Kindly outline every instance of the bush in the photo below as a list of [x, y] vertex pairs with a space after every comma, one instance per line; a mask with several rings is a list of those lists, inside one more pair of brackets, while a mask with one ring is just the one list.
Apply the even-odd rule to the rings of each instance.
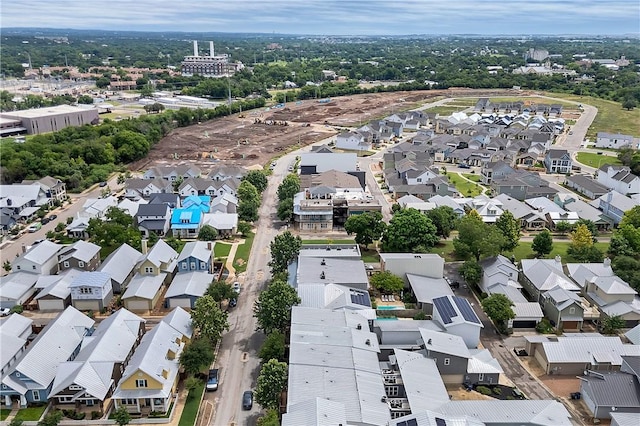
[[103, 416], [102, 412], [98, 411], [92, 411], [91, 414], [91, 420], [94, 420], [99, 419]]
[[11, 313], [16, 313], [20, 314], [23, 313], [23, 309], [24, 310], [22, 305], [14, 305], [10, 310]]
[[82, 420], [86, 417], [86, 413], [80, 413], [75, 410], [69, 410], [63, 409], [62, 412], [64, 416], [73, 420]]
[[548, 334], [553, 333], [553, 327], [547, 318], [543, 318], [536, 326], [536, 331], [539, 333], [544, 334]]
[[425, 320], [427, 319], [427, 315], [423, 312], [420, 312], [414, 316], [413, 319], [416, 320]]
[[475, 390], [480, 393], [484, 395], [490, 396], [492, 393], [491, 389], [485, 386], [477, 386]]
[[502, 391], [500, 387], [494, 387], [492, 391], [493, 393], [493, 394], [497, 395], [501, 395], [502, 393]]

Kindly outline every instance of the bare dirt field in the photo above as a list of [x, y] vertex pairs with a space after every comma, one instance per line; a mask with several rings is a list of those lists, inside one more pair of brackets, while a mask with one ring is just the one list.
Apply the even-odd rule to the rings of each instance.
[[131, 165], [131, 170], [140, 170], [154, 164], [169, 164], [192, 162], [201, 167], [213, 167], [217, 161], [248, 167], [265, 164], [272, 158], [294, 145], [308, 145], [336, 135], [341, 127], [355, 126], [399, 112], [415, 108], [436, 98], [462, 96], [503, 95], [511, 92], [506, 90], [485, 91], [465, 89], [439, 90], [366, 94], [332, 98], [327, 102], [308, 100], [288, 103], [282, 108], [272, 107], [249, 111], [187, 127], [175, 129], [153, 147], [147, 158]]

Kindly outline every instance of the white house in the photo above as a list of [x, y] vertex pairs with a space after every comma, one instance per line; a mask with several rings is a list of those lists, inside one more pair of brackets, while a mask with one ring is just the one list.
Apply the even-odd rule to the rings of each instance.
[[630, 195], [640, 193], [640, 177], [632, 173], [630, 167], [622, 166], [604, 165], [597, 171], [597, 181], [602, 184], [611, 189], [613, 189], [623, 195]]
[[340, 149], [362, 151], [367, 151], [371, 149], [372, 145], [370, 141], [368, 141], [366, 137], [360, 133], [356, 132], [344, 132], [336, 135], [336, 147]]
[[68, 286], [71, 290], [72, 303], [75, 308], [81, 310], [90, 310], [99, 311], [108, 306], [113, 296], [113, 292], [111, 279], [111, 275], [105, 272], [83, 272]]
[[31, 272], [29, 273], [48, 275], [57, 272], [58, 268], [58, 253], [64, 246], [45, 240], [39, 244], [35, 245], [11, 262], [12, 271], [17, 272]]
[[404, 278], [407, 273], [424, 276], [432, 278], [442, 278], [444, 269], [444, 259], [437, 254], [423, 253], [380, 253], [381, 265], [382, 271], [388, 271], [396, 275]]
[[634, 140], [633, 136], [619, 133], [615, 134], [604, 132], [598, 132], [595, 145], [596, 148], [600, 148], [619, 149], [625, 147], [631, 147], [636, 148], [638, 147], [637, 143], [634, 147]]
[[447, 333], [461, 337], [468, 348], [477, 348], [480, 340], [480, 332], [483, 327], [482, 323], [469, 302], [465, 299], [460, 297], [448, 295], [433, 299], [433, 320], [437, 322], [445, 329]]

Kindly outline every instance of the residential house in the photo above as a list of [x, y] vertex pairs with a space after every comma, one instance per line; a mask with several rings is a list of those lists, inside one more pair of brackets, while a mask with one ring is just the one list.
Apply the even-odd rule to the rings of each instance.
[[503, 161], [498, 161], [496, 162], [489, 162], [484, 165], [481, 170], [481, 177], [482, 183], [486, 185], [490, 185], [494, 179], [499, 179], [504, 178], [511, 174], [515, 171], [511, 166]]
[[[640, 321], [640, 300], [636, 291], [627, 283], [615, 275], [609, 276], [593, 276], [587, 280], [583, 290], [586, 297], [592, 302], [607, 316], [620, 316], [625, 322], [625, 328], [630, 328], [636, 326]], [[620, 310], [626, 308], [624, 313]]]
[[80, 240], [68, 246], [62, 248], [58, 253], [58, 271], [62, 271], [71, 268], [75, 268], [87, 271], [94, 271], [100, 266], [100, 246], [92, 243]]
[[[14, 313], [9, 316], [0, 320], [0, 337], [3, 347], [0, 353], [0, 376], [3, 378], [13, 364], [20, 358], [27, 347], [30, 335], [33, 333], [32, 328], [33, 320], [16, 313]], [[7, 407], [11, 407], [11, 399], [5, 397], [5, 400], [1, 402]]]
[[544, 163], [548, 173], [554, 173], [569, 174], [572, 169], [572, 160], [570, 155], [567, 150], [557, 149], [550, 149], [547, 153], [544, 159]]
[[49, 398], [53, 400], [57, 408], [74, 410], [83, 407], [96, 407], [97, 411], [104, 412], [108, 409], [105, 403], [120, 380], [123, 371], [145, 332], [145, 320], [130, 312], [120, 308], [117, 312], [103, 320], [96, 328], [92, 335], [84, 338], [81, 349], [74, 359], [62, 363], [58, 366], [52, 386]]
[[217, 213], [203, 214], [202, 225], [208, 225], [214, 228], [218, 233], [218, 237], [221, 238], [231, 237], [237, 233], [237, 228], [239, 220], [237, 213], [225, 213], [215, 212]]
[[202, 218], [203, 214], [201, 210], [197, 208], [176, 208], [171, 212], [170, 226], [174, 237], [179, 238], [196, 238], [202, 225]]
[[218, 195], [217, 192], [219, 186], [219, 182], [208, 179], [202, 178], [190, 178], [181, 183], [178, 188], [178, 192], [181, 197], [204, 195], [214, 197]]
[[559, 223], [567, 223], [570, 225], [574, 225], [581, 219], [577, 212], [573, 211], [561, 211], [563, 212], [555, 211], [551, 211], [546, 214], [547, 222], [551, 230], [555, 230]]
[[482, 194], [467, 201], [467, 205], [478, 213], [484, 223], [495, 223], [500, 216], [504, 213], [501, 202], [496, 199], [489, 199], [486, 195]]
[[69, 237], [79, 239], [88, 239], [89, 237], [87, 230], [89, 226], [89, 217], [80, 216], [78, 212], [78, 215], [74, 218], [70, 224], [65, 227], [66, 232]]
[[434, 360], [440, 375], [444, 383], [451, 384], [460, 384], [464, 382], [464, 378], [471, 355], [462, 337], [454, 335], [425, 329], [421, 329], [418, 344], [425, 352], [426, 357]]
[[242, 179], [247, 172], [243, 167], [231, 165], [220, 165], [210, 170], [208, 174], [207, 173], [207, 178], [214, 181], [223, 181], [234, 180], [238, 182]]
[[512, 282], [517, 282], [518, 278], [518, 268], [508, 259], [502, 255], [488, 258], [481, 261], [480, 264], [483, 270], [483, 275], [479, 284], [482, 291], [489, 293], [491, 288], [498, 285], [508, 285]]
[[415, 196], [411, 195], [405, 195], [397, 200], [398, 205], [399, 205], [403, 208], [412, 208], [424, 213], [437, 207], [435, 203], [425, 201]]
[[615, 134], [604, 132], [597, 132], [595, 147], [598, 148], [619, 149], [625, 147], [630, 147], [636, 149], [638, 148], [633, 136], [619, 133]]
[[361, 133], [357, 131], [351, 131], [349, 132], [344, 132], [336, 135], [336, 148], [347, 150], [364, 151], [370, 151], [372, 146], [371, 140]]
[[135, 217], [141, 204], [144, 205], [148, 204], [148, 201], [144, 199], [133, 200], [125, 198], [117, 204], [117, 208], [123, 211], [128, 215], [132, 217]]
[[47, 205], [51, 202], [41, 185], [14, 184], [12, 185], [0, 185], [0, 211], [6, 215], [10, 216], [14, 221], [23, 223], [35, 217], [37, 212], [41, 206]]
[[503, 178], [495, 178], [491, 184], [492, 189], [494, 194], [505, 194], [517, 200], [522, 201], [526, 199], [539, 197], [552, 198], [559, 191], [550, 187], [548, 182], [540, 177], [537, 173], [534, 173], [523, 170], [519, 170]]
[[[640, 379], [637, 372], [604, 372], [588, 371], [586, 375], [579, 376], [581, 398], [584, 400], [585, 404], [595, 419], [609, 419], [612, 413], [634, 413], [637, 422], [640, 412]], [[639, 363], [635, 361], [636, 367]]]
[[612, 220], [610, 219], [602, 212], [586, 202], [579, 199], [575, 199], [568, 202], [564, 203], [563, 207], [570, 213], [576, 213], [580, 219], [589, 220], [601, 231], [606, 231], [610, 229], [612, 225]]
[[290, 265], [290, 270], [289, 279], [292, 286], [296, 288], [303, 285], [310, 284], [336, 284], [358, 289], [363, 290], [368, 290], [369, 285], [367, 273], [363, 261], [359, 259], [339, 258], [329, 257], [323, 258], [304, 256], [299, 256], [296, 262]]
[[149, 204], [166, 204], [170, 209], [177, 208], [181, 208], [181, 200], [179, 195], [174, 193], [160, 193], [152, 195], [149, 199]]
[[444, 269], [444, 259], [437, 254], [423, 253], [380, 253], [381, 271], [388, 271], [398, 276], [403, 277], [407, 274], [413, 274], [433, 278], [442, 278]]
[[631, 344], [640, 345], [640, 325], [638, 325], [624, 333], [624, 334], [627, 339]]
[[0, 308], [5, 309], [10, 309], [17, 305], [23, 305], [27, 303], [34, 294], [36, 290], [35, 285], [38, 279], [39, 275], [28, 272], [14, 271], [7, 275], [0, 277]]
[[364, 290], [344, 286], [335, 284], [324, 284], [311, 284], [299, 285], [296, 290], [301, 300], [299, 306], [306, 307], [334, 310], [356, 310], [364, 316], [371, 318], [375, 318], [375, 311], [372, 307], [369, 292]]
[[158, 166], [147, 170], [143, 175], [143, 179], [155, 179], [159, 178], [167, 180], [170, 182], [175, 182], [181, 179], [185, 180], [190, 178], [199, 177], [201, 173], [200, 169], [194, 165], [190, 164], [183, 164], [175, 166]]
[[466, 213], [463, 205], [458, 202], [454, 197], [448, 196], [435, 195], [427, 200], [431, 203], [434, 203], [438, 207], [447, 206], [452, 208], [458, 217], [463, 217]]
[[631, 195], [640, 193], [640, 176], [632, 173], [630, 168], [625, 166], [617, 166], [606, 164], [597, 169], [597, 181], [601, 184], [608, 188], [616, 191], [623, 195], [629, 196]]
[[340, 171], [345, 173], [357, 170], [357, 153], [304, 153], [299, 156], [301, 157], [299, 165], [301, 175], [316, 174], [332, 170]]
[[154, 233], [159, 236], [164, 236], [169, 231], [170, 225], [171, 211], [169, 206], [164, 203], [156, 204], [148, 203], [139, 206], [135, 219], [139, 229], [142, 233], [144, 238], [149, 238], [150, 234]]
[[125, 181], [125, 198], [136, 200], [139, 199], [149, 199], [154, 197], [155, 195], [173, 192], [173, 188], [172, 183], [165, 179], [160, 178], [144, 179], [132, 178]]
[[482, 323], [473, 309], [468, 300], [460, 297], [448, 295], [433, 299], [433, 320], [439, 323], [446, 331], [449, 334], [460, 336], [468, 348], [476, 348], [480, 340], [480, 331], [483, 327]]
[[527, 292], [532, 299], [541, 302], [544, 293], [557, 287], [563, 288], [568, 291], [577, 292], [581, 291], [579, 287], [565, 275], [562, 265], [560, 256], [557, 256], [553, 259], [521, 259], [521, 274], [520, 281]]
[[591, 199], [594, 199], [602, 196], [609, 192], [609, 188], [588, 176], [580, 175], [574, 175], [566, 177], [565, 185]]
[[58, 269], [58, 253], [64, 246], [52, 242], [47, 239], [39, 244], [33, 246], [16, 258], [11, 263], [12, 271], [17, 272], [28, 272], [36, 274], [48, 275], [56, 273]]
[[38, 309], [42, 311], [62, 311], [72, 304], [71, 295], [71, 290], [70, 285], [84, 271], [72, 268], [61, 272], [56, 275], [44, 275], [39, 277], [35, 285], [37, 293], [34, 299], [37, 303]]
[[69, 286], [71, 292], [72, 304], [76, 309], [83, 310], [95, 311], [99, 312], [108, 307], [113, 297], [113, 291], [111, 283], [111, 276], [104, 272], [89, 272], [85, 271], [78, 276]]
[[496, 196], [494, 199], [502, 203], [502, 210], [509, 211], [514, 215], [514, 218], [520, 222], [520, 225], [523, 230], [531, 231], [544, 229], [547, 223], [546, 217], [536, 209], [530, 207], [524, 203], [503, 193]]
[[433, 299], [440, 297], [449, 295], [453, 296], [454, 294], [448, 282], [443, 278], [433, 278], [407, 273], [406, 278], [408, 281], [411, 292], [415, 297], [417, 301], [417, 308], [425, 312], [426, 315], [433, 315]]
[[80, 350], [84, 337], [91, 334], [94, 324], [94, 320], [70, 306], [49, 322], [27, 349], [23, 355], [2, 377], [2, 385], [0, 389], [0, 394], [6, 403], [18, 399], [20, 407], [25, 407], [29, 404], [45, 402], [48, 398], [50, 389], [55, 377], [58, 366], [65, 361], [73, 360]]
[[584, 310], [581, 299], [577, 293], [563, 289], [565, 288], [557, 287], [543, 294], [541, 303], [546, 317], [550, 320], [551, 324], [559, 330], [582, 330], [584, 318]]
[[534, 426], [545, 425], [568, 426], [573, 425], [571, 415], [562, 403], [554, 400], [517, 400], [513, 401], [492, 399], [488, 400], [451, 401], [438, 409], [443, 416], [453, 416], [460, 421], [468, 421], [468, 425], [476, 426], [474, 422], [482, 422], [478, 424], [497, 426], [502, 425], [521, 425]]
[[616, 226], [619, 224], [625, 212], [637, 206], [637, 202], [632, 199], [625, 196], [615, 190], [611, 190], [611, 191], [589, 203], [603, 212], [605, 216], [612, 220]]
[[102, 263], [98, 269], [100, 271], [109, 274], [111, 278], [112, 287], [114, 293], [119, 294], [123, 292], [135, 272], [135, 268], [139, 261], [144, 257], [142, 253], [125, 243], [112, 252]]
[[66, 187], [65, 183], [61, 180], [50, 176], [46, 176], [38, 180], [24, 180], [20, 183], [24, 184], [39, 185], [42, 189], [46, 195], [49, 200], [49, 205], [52, 205], [57, 202], [60, 203], [66, 200], [67, 197], [66, 192]]
[[190, 272], [212, 272], [212, 259], [214, 242], [197, 241], [195, 242], [187, 242], [177, 259], [178, 271], [179, 273]]
[[191, 338], [189, 315], [176, 317], [173, 313], [164, 318], [151, 330], [144, 334], [140, 343], [129, 361], [117, 386], [112, 396], [116, 408], [125, 407], [129, 412], [138, 414], [147, 415], [151, 412], [167, 413], [172, 403], [177, 403], [176, 396], [179, 377], [179, 359], [186, 344]]
[[82, 211], [78, 214], [85, 217], [90, 218], [105, 219], [108, 211], [111, 207], [117, 207], [118, 201], [116, 197], [112, 196], [109, 196], [105, 198], [87, 198], [82, 207]]
[[170, 308], [174, 308], [179, 307], [193, 309], [197, 300], [205, 294], [215, 279], [215, 276], [211, 274], [206, 270], [194, 270], [189, 272], [178, 273], [174, 278], [172, 282], [169, 286], [165, 294], [165, 307]]
[[229, 214], [237, 213], [237, 208], [239, 204], [239, 200], [233, 195], [226, 193], [221, 196], [214, 198], [211, 204], [211, 213], [231, 213]]

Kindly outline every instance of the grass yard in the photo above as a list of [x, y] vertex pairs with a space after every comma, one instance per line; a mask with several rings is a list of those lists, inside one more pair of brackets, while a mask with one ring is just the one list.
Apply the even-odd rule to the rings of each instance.
[[245, 239], [245, 243], [238, 246], [234, 260], [233, 265], [237, 273], [246, 272], [247, 264], [249, 257], [255, 234], [252, 231]]
[[204, 382], [199, 381], [197, 387], [193, 391], [189, 392], [188, 396], [186, 400], [182, 414], [179, 421], [178, 426], [194, 426], [198, 411], [203, 391], [204, 391]]
[[330, 239], [311, 239], [307, 240], [302, 240], [303, 245], [308, 244], [355, 244], [355, 240], [353, 239], [332, 240]]
[[372, 249], [361, 249], [361, 258], [363, 262], [368, 263], [376, 263], [380, 262], [380, 258], [379, 254], [376, 250]]
[[[526, 96], [515, 96], [513, 97], [489, 97], [489, 100], [494, 103], [523, 101], [526, 105], [527, 103], [546, 104], [558, 104], [563, 106], [564, 108], [572, 110], [578, 110], [578, 106], [569, 102], [564, 102], [561, 100], [556, 100], [552, 101], [548, 99]], [[552, 97], [556, 97], [555, 93], [547, 93], [546, 96]], [[557, 96], [559, 98], [566, 98], [563, 96]]]
[[465, 107], [457, 106], [438, 106], [424, 110], [424, 112], [429, 113], [434, 113], [445, 116], [450, 115], [453, 113], [457, 112], [461, 112], [462, 110], [467, 109]]
[[605, 155], [598, 155], [597, 153], [587, 152], [577, 152], [577, 161], [585, 165], [595, 168], [599, 168], [600, 166], [605, 164], [620, 165], [622, 164], [618, 158], [616, 157]]
[[11, 409], [0, 409], [0, 421], [4, 421], [7, 418], [11, 411]]
[[447, 176], [449, 180], [463, 196], [468, 196], [473, 197], [478, 195], [482, 193], [482, 188], [478, 185], [474, 183], [468, 181], [464, 179], [457, 173], [448, 173]]
[[214, 246], [214, 257], [217, 258], [224, 258], [228, 257], [229, 254], [232, 246], [229, 244], [217, 242]]
[[462, 176], [466, 178], [475, 182], [479, 182], [481, 181], [481, 177], [479, 175], [473, 174], [462, 173]]
[[16, 420], [29, 421], [38, 421], [42, 415], [46, 408], [46, 404], [41, 406], [35, 406], [31, 407], [23, 408], [19, 410], [15, 417]]
[[549, 93], [548, 96], [561, 98], [593, 106], [598, 108], [598, 113], [592, 125], [587, 133], [587, 137], [591, 140], [595, 140], [597, 132], [607, 132], [628, 134], [638, 136], [640, 127], [640, 109], [636, 108], [630, 111], [624, 110], [620, 103], [587, 96], [581, 96], [569, 94], [563, 94]]

